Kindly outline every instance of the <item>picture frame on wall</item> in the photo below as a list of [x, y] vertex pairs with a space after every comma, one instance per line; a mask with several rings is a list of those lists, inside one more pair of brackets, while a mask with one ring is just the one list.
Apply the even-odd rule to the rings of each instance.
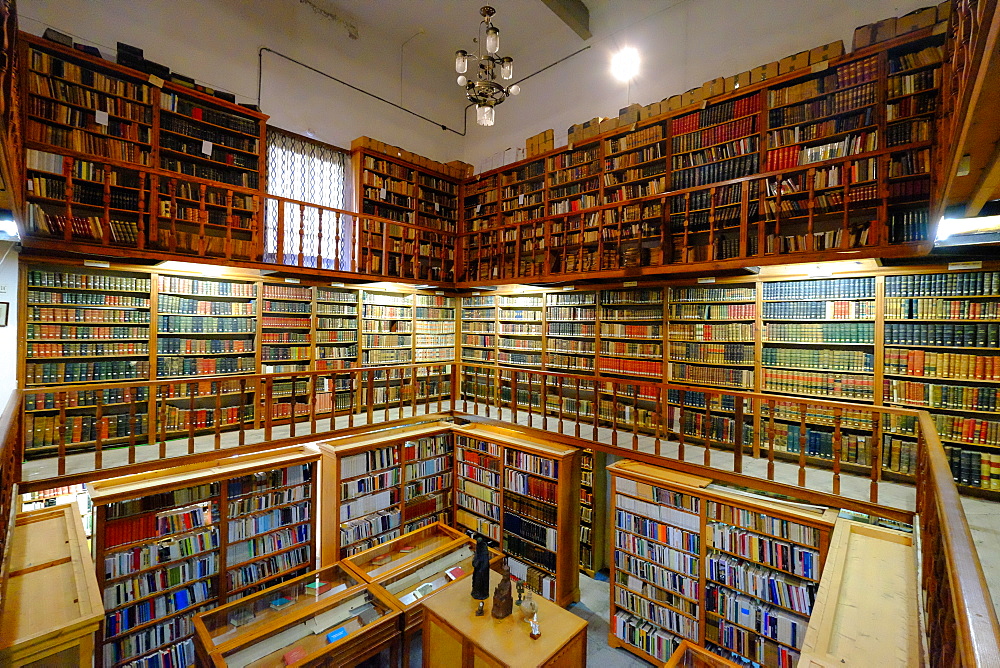
[[8, 326], [9, 308], [9, 302], [0, 302], [0, 327], [4, 327]]

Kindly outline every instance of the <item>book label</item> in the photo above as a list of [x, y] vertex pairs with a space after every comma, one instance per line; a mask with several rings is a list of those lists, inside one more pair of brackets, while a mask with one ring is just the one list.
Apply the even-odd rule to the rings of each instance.
[[105, 261], [89, 260], [84, 260], [84, 266], [93, 267], [106, 268], [110, 268], [110, 263]]
[[109, 116], [107, 111], [97, 110], [95, 112], [95, 123], [99, 125], [107, 126], [109, 123]]
[[285, 283], [295, 284], [299, 284], [301, 282], [300, 279], [287, 277], [283, 279]]
[[700, 284], [711, 284], [716, 282], [716, 277], [699, 277], [696, 281]]
[[623, 287], [628, 288], [637, 287], [639, 282], [635, 281], [625, 281], [627, 282], [623, 282]]
[[164, 81], [163, 79], [157, 76], [150, 74], [148, 80], [149, 84], [153, 86], [158, 88], [162, 88]]
[[213, 146], [212, 142], [203, 139], [201, 151], [204, 155], [210, 156], [212, 154], [212, 150]]
[[952, 262], [948, 264], [948, 270], [950, 271], [972, 269], [982, 269], [982, 261], [966, 261], [964, 262]]
[[344, 638], [347, 637], [348, 633], [347, 629], [345, 627], [341, 627], [327, 634], [326, 638], [327, 644], [332, 643]]

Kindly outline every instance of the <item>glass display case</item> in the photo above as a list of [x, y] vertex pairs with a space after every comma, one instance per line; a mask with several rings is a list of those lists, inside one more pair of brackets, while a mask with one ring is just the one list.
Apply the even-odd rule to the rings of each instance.
[[270, 668], [278, 666], [353, 665], [389, 648], [395, 662], [398, 651], [399, 610], [381, 589], [367, 585], [362, 579], [338, 564], [312, 572], [198, 615], [195, 619], [196, 650], [198, 655], [198, 665], [234, 668]]
[[474, 546], [474, 541], [463, 533], [441, 523], [436, 522], [354, 555], [346, 557], [342, 562], [357, 573], [367, 582], [377, 582], [386, 575], [406, 566], [423, 563], [438, 553], [441, 549], [461, 542]]

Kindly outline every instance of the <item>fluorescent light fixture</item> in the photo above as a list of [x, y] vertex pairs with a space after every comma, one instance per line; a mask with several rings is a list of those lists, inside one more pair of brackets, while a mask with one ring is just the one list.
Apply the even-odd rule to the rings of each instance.
[[221, 265], [195, 263], [180, 261], [169, 260], [158, 263], [157, 267], [165, 270], [182, 272], [212, 277], [220, 277], [227, 273], [228, 267]]
[[630, 47], [625, 47], [613, 56], [611, 60], [611, 72], [614, 77], [620, 81], [627, 82], [634, 78], [639, 73], [640, 59], [637, 49]]
[[5, 209], [0, 209], [0, 240], [9, 241], [15, 241], [19, 240], [19, 231], [11, 210]]
[[939, 242], [945, 240], [954, 235], [994, 232], [1000, 232], [1000, 215], [968, 218], [942, 218], [939, 223], [935, 240]]

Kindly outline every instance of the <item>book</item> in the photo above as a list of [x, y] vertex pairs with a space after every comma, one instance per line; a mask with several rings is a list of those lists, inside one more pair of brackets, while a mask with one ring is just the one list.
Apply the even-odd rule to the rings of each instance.
[[301, 647], [296, 647], [283, 654], [284, 666], [290, 666], [297, 662], [302, 661], [307, 655], [306, 651]]
[[461, 577], [465, 574], [464, 570], [459, 566], [457, 566], [447, 570], [445, 573], [448, 578], [453, 581]]
[[274, 610], [279, 611], [287, 608], [294, 604], [294, 601], [283, 597], [275, 599], [270, 603], [270, 607]]

